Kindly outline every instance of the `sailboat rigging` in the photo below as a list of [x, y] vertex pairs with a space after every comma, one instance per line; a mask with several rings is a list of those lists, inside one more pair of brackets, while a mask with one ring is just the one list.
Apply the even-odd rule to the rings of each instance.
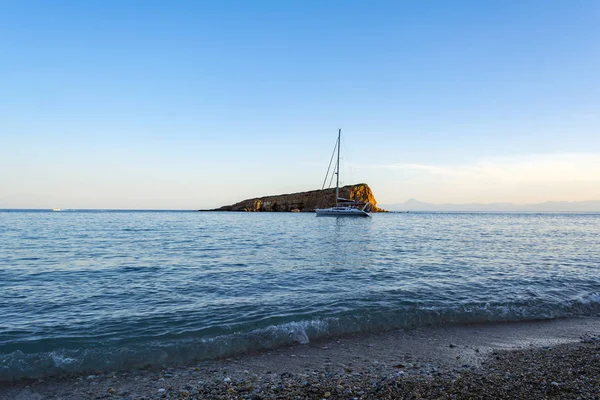
[[322, 190], [323, 190], [328, 177], [331, 166], [336, 150], [337, 150], [337, 161], [335, 167], [336, 182], [335, 201], [335, 206], [328, 208], [317, 208], [315, 211], [317, 216], [355, 216], [366, 217], [371, 216], [371, 211], [372, 205], [369, 203], [363, 203], [339, 197], [340, 159], [341, 135], [341, 129], [339, 129], [336, 145], [324, 180]]

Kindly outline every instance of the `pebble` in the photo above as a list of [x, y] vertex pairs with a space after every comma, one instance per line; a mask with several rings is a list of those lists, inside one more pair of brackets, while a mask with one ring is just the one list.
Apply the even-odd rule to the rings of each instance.
[[[249, 370], [234, 369], [225, 377], [220, 367], [215, 375], [197, 375], [191, 371], [188, 380], [172, 379], [155, 393], [157, 377], [153, 374], [139, 375], [143, 378], [133, 384], [136, 374], [126, 377], [119, 374], [119, 398], [123, 400], [168, 398], [172, 400], [211, 399], [229, 399], [270, 400], [288, 398], [333, 399], [377, 399], [414, 398], [468, 399], [504, 398], [535, 399], [562, 396], [558, 398], [597, 398], [600, 367], [597, 356], [600, 350], [599, 342], [584, 344], [557, 346], [542, 350], [537, 348], [513, 351], [498, 351], [474, 372], [468, 364], [456, 363], [449, 368], [463, 366], [453, 371], [442, 365], [433, 366], [431, 360], [415, 360], [401, 355], [401, 360], [411, 360], [415, 364], [404, 362], [390, 363], [386, 357], [378, 364], [371, 364], [372, 360], [354, 364], [352, 374], [345, 371], [346, 360], [344, 365], [335, 360], [340, 367], [332, 371], [313, 367], [302, 372], [278, 370], [276, 374], [257, 376], [254, 370], [248, 366]], [[95, 380], [85, 385], [89, 392], [80, 392], [82, 398], [107, 398], [117, 395], [111, 384], [103, 379], [96, 379], [96, 375], [90, 375], [86, 379]], [[184, 376], [185, 372], [167, 372], [163, 375]], [[54, 398], [62, 398], [63, 393], [55, 392]], [[71, 381], [71, 389], [75, 388], [76, 378]], [[99, 380], [103, 385], [92, 386]], [[194, 380], [207, 377], [209, 381]], [[69, 399], [79, 398], [65, 396]], [[493, 396], [499, 393], [503, 396]]]

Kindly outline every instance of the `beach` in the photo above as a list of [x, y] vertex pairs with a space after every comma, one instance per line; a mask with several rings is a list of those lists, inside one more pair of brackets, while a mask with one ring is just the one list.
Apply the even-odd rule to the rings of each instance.
[[439, 398], [479, 399], [494, 398], [521, 398], [600, 399], [600, 316], [591, 317], [514, 323], [498, 323], [418, 328], [363, 335], [351, 335], [244, 355], [239, 357], [204, 361], [176, 368], [117, 371], [96, 374], [92, 371], [79, 375], [0, 383], [0, 399], [33, 400], [48, 399], [119, 399], [123, 400], [160, 399], [352, 399]]

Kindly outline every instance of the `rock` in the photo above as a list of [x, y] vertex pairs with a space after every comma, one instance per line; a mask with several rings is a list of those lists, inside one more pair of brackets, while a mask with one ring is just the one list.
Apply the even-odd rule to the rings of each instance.
[[[317, 190], [256, 198], [244, 200], [235, 204], [221, 207], [211, 211], [243, 211], [258, 212], [262, 211], [273, 212], [290, 212], [294, 211], [311, 212], [320, 207], [332, 207], [335, 203], [335, 188], [328, 188], [330, 189]], [[377, 202], [369, 186], [364, 183], [344, 186], [339, 189], [339, 197], [352, 200], [371, 203], [372, 207], [372, 212], [382, 212], [386, 211], [376, 207]]]

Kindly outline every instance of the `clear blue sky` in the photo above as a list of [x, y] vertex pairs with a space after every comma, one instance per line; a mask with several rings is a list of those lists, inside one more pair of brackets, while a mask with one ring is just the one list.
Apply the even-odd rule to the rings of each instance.
[[430, 202], [581, 200], [600, 199], [600, 1], [529, 1], [186, 1], [25, 1], [0, 1], [0, 207], [199, 208], [216, 206], [249, 197], [320, 188], [338, 128], [344, 129], [342, 180], [346, 183], [365, 181], [371, 185], [380, 203], [400, 202], [412, 198]]

